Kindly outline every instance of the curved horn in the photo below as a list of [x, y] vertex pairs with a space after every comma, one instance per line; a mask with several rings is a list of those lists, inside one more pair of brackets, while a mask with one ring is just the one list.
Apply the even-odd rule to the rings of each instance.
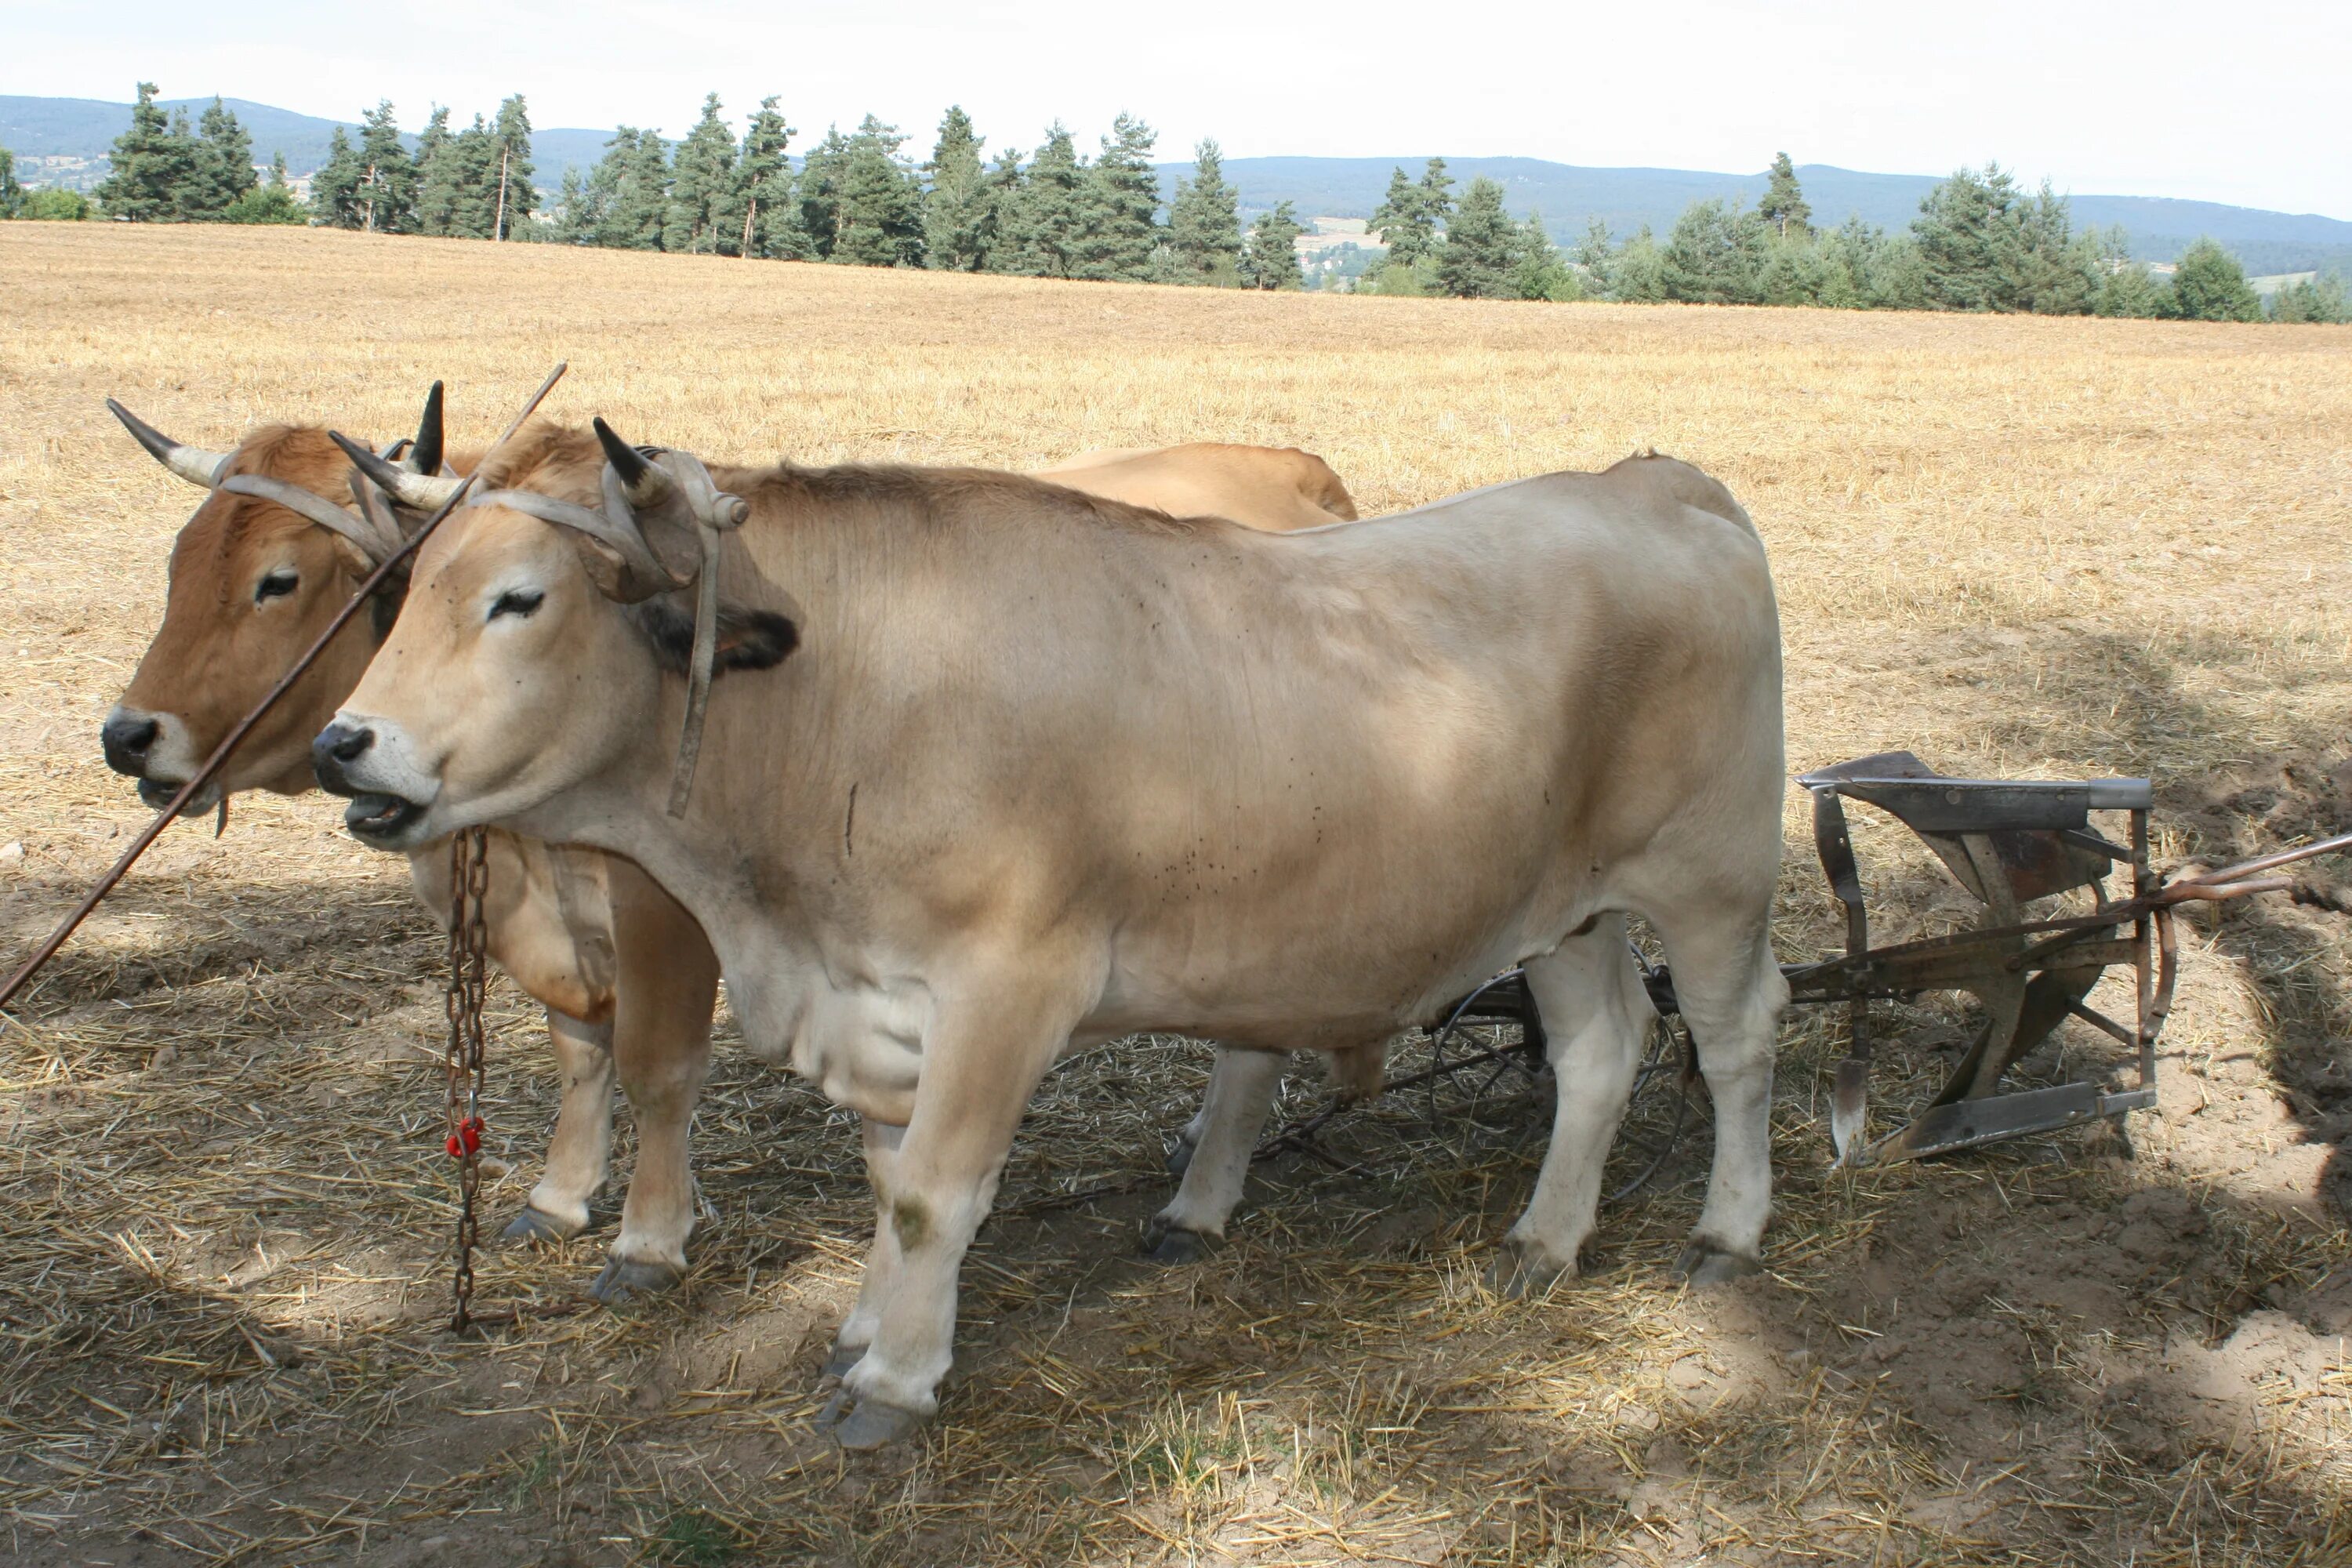
[[633, 522], [617, 521], [601, 511], [531, 491], [506, 489], [476, 496], [472, 504], [508, 509], [577, 532], [603, 546], [617, 562], [620, 573], [610, 583], [600, 581], [599, 587], [620, 602], [633, 604], [684, 585], [684, 581], [673, 575], [659, 563]]
[[173, 441], [143, 422], [110, 396], [105, 400], [105, 405], [149, 454], [178, 477], [210, 489], [228, 460], [229, 454], [194, 447]]
[[407, 463], [415, 472], [428, 476], [439, 476], [444, 459], [444, 385], [436, 379], [429, 389], [416, 435], [407, 457]]
[[382, 489], [412, 510], [429, 511], [446, 503], [464, 481], [460, 479], [413, 472], [394, 465], [339, 432], [330, 430], [329, 435], [356, 468]]
[[656, 506], [672, 495], [675, 487], [671, 477], [619, 437], [599, 416], [592, 420], [593, 427], [632, 508], [645, 509]]
[[394, 540], [389, 547], [368, 521], [341, 506], [299, 487], [268, 476], [242, 474], [226, 479], [219, 487], [222, 491], [272, 501], [335, 533], [355, 545], [371, 563], [380, 563], [399, 542]]

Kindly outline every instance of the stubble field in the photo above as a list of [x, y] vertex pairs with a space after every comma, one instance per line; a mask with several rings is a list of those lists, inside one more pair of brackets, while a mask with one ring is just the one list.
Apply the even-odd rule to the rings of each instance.
[[[1226, 1250], [1178, 1270], [1132, 1255], [1165, 1139], [1192, 1110], [1206, 1052], [1157, 1038], [1086, 1056], [1048, 1080], [972, 1259], [942, 1417], [911, 1450], [845, 1461], [813, 1426], [816, 1372], [870, 1224], [850, 1122], [723, 1041], [697, 1133], [703, 1215], [681, 1294], [618, 1311], [582, 1305], [603, 1237], [485, 1261], [480, 1302], [518, 1321], [461, 1342], [441, 1332], [449, 1184], [437, 1138], [438, 942], [396, 866], [353, 845], [317, 797], [239, 800], [223, 837], [174, 829], [0, 1029], [0, 1552], [23, 1563], [2339, 1563], [2352, 1559], [2352, 1277], [2340, 1140], [2352, 1130], [2352, 927], [2278, 904], [2191, 919], [2158, 1115], [1933, 1164], [1827, 1174], [1828, 1019], [1793, 1015], [1784, 1033], [1767, 1277], [1691, 1295], [1666, 1273], [1704, 1173], [1705, 1120], [1645, 1196], [1608, 1213], [1583, 1277], [1531, 1303], [1486, 1296], [1477, 1271], [1528, 1192], [1547, 1119], [1530, 1090], [1386, 1101], [1331, 1138], [1350, 1172], [1290, 1155], [1260, 1166]], [[2155, 775], [2166, 858], [2235, 857], [2352, 826], [2352, 334], [2343, 331], [1695, 309], [1482, 305], [1077, 286], [287, 231], [5, 224], [0, 237], [0, 923], [13, 962], [147, 816], [98, 757], [96, 729], [161, 616], [167, 548], [194, 494], [141, 455], [100, 405], [110, 393], [181, 439], [224, 447], [258, 421], [320, 420], [380, 438], [408, 428], [426, 382], [448, 381], [457, 441], [485, 440], [556, 358], [573, 366], [551, 411], [715, 457], [1036, 465], [1082, 448], [1215, 439], [1305, 446], [1332, 461], [1370, 516], [1497, 480], [1659, 448], [1706, 467], [1748, 506], [1774, 555], [1788, 651], [1790, 761], [1799, 769], [1902, 745], [1954, 774]], [[496, 1217], [521, 1202], [555, 1097], [530, 1005], [502, 983], [492, 994]], [[1957, 1001], [1935, 997], [1899, 1014], [1878, 1103], [1924, 1093], [1966, 1026]], [[1925, 856], [1873, 829], [1861, 847], [1892, 936], [1954, 914]], [[1818, 955], [1839, 939], [1803, 834], [1792, 831], [1777, 938], [1784, 960]], [[2066, 1072], [2105, 1061], [2097, 1036], [2066, 1027]]]

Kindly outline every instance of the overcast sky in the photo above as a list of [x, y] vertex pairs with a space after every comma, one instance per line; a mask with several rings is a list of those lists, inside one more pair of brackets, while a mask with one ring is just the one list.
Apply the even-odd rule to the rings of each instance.
[[647, 125], [681, 134], [714, 89], [734, 120], [772, 92], [804, 139], [872, 111], [912, 132], [919, 153], [947, 103], [963, 103], [992, 144], [1033, 144], [1057, 116], [1090, 145], [1122, 109], [1159, 129], [1163, 160], [1213, 134], [1230, 154], [1528, 155], [1576, 163], [1756, 171], [1783, 148], [1798, 162], [1932, 174], [1993, 158], [2067, 190], [2190, 197], [2352, 218], [2352, 2], [2280, 0], [2240, 11], [2205, 0], [1990, 0], [1925, 5], [1896, 0], [1798, 0], [1779, 4], [1388, 3], [1078, 5], [1055, 0], [735, 5], [711, 0], [380, 0], [362, 6], [290, 0], [0, 0], [0, 92], [127, 100], [137, 79], [158, 80], [166, 98], [221, 93], [344, 120], [387, 96], [412, 129], [435, 100], [466, 117], [520, 90], [540, 127]]

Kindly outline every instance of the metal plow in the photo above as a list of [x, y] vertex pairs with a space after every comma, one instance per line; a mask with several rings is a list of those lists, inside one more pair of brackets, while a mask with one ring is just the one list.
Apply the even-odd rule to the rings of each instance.
[[[2071, 782], [1976, 780], [1941, 776], [1910, 752], [1892, 751], [1810, 773], [1796, 780], [1811, 796], [1816, 847], [1832, 891], [1846, 913], [1846, 951], [1843, 957], [1780, 966], [1794, 1004], [1846, 1005], [1850, 1045], [1837, 1067], [1831, 1123], [1838, 1166], [1895, 1163], [2122, 1115], [2156, 1105], [2156, 1045], [2169, 1006], [2179, 965], [2172, 912], [2179, 904], [2275, 892], [2343, 912], [2337, 898], [2278, 873], [2284, 866], [2352, 847], [2352, 833], [2223, 868], [2164, 879], [2150, 867], [2150, 781], [2127, 777]], [[1977, 904], [1976, 921], [1946, 935], [1875, 948], [1844, 807], [1850, 798], [1887, 812], [1914, 831]], [[1868, 1081], [1875, 1032], [1870, 1005], [1941, 991], [1970, 994], [1983, 1015], [1973, 1038], [1930, 1103], [1898, 1130], [1870, 1138]], [[2004, 1092], [2002, 1078], [2070, 1016], [2109, 1035], [2133, 1053], [2129, 1083], [2085, 1081]], [[1521, 972], [1511, 970], [1450, 1008], [1437, 1044], [1470, 1021], [1517, 1022], [1532, 1055], [1540, 1055], [1541, 1026]], [[2133, 973], [2131, 1016], [2118, 1021], [2085, 1000], [2111, 968]], [[1670, 1026], [1680, 1021], [1669, 968], [1643, 963], [1650, 996]], [[1654, 1051], [1637, 1086], [1690, 1079]], [[2094, 826], [2095, 812], [2121, 826], [2120, 843]], [[1662, 1150], [1637, 1181], [1613, 1197], [1628, 1196], [1665, 1158]]]

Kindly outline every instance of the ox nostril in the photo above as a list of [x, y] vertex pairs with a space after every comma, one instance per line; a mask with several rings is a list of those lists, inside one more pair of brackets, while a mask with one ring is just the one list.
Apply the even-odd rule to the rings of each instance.
[[331, 724], [315, 738], [311, 750], [314, 771], [321, 787], [333, 794], [347, 795], [354, 792], [344, 774], [345, 764], [360, 757], [372, 746], [374, 736], [372, 729], [336, 722]]
[[133, 714], [120, 714], [110, 717], [101, 727], [101, 743], [107, 761], [115, 771], [135, 775], [143, 773], [148, 752], [160, 732], [160, 724], [154, 717]]

